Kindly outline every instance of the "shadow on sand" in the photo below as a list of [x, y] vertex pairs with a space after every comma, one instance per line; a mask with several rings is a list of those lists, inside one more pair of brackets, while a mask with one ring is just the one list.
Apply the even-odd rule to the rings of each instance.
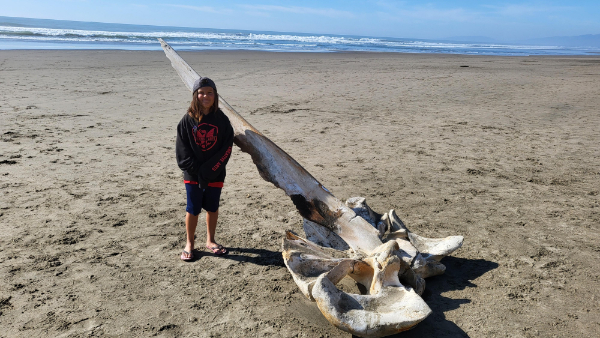
[[452, 322], [446, 319], [444, 313], [458, 308], [463, 304], [467, 304], [471, 302], [469, 299], [450, 299], [441, 295], [447, 291], [462, 290], [469, 288], [475, 288], [478, 286], [471, 281], [498, 267], [497, 263], [481, 259], [467, 259], [452, 257], [446, 257], [441, 261], [447, 268], [445, 274], [426, 279], [426, 289], [422, 297], [432, 310], [431, 315], [413, 329], [405, 332], [390, 336], [389, 337], [401, 338], [434, 337], [469, 337], [462, 329]]
[[[471, 281], [498, 267], [497, 263], [481, 259], [469, 259], [450, 257], [443, 258], [442, 262], [447, 268], [445, 274], [426, 279], [426, 289], [422, 297], [432, 310], [431, 315], [413, 329], [388, 337], [403, 338], [442, 337], [469, 337], [462, 329], [452, 322], [446, 319], [444, 313], [458, 308], [463, 304], [471, 303], [469, 299], [450, 299], [441, 295], [446, 292], [478, 287]], [[285, 267], [281, 252], [262, 249], [244, 248], [228, 248], [230, 253], [222, 258], [259, 265]], [[201, 255], [211, 255], [205, 252]]]
[[[246, 262], [258, 265], [267, 266], [285, 267], [282, 255], [280, 251], [272, 251], [264, 249], [242, 248], [228, 247], [228, 254], [220, 257], [224, 259], [229, 259], [241, 262]], [[207, 252], [200, 252], [200, 256], [195, 260], [197, 260], [204, 256], [212, 256], [212, 254]]]

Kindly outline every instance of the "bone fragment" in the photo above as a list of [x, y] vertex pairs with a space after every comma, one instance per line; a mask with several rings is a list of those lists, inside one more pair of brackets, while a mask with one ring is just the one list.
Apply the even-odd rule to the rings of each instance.
[[381, 217], [376, 227], [379, 232], [379, 237], [382, 238], [383, 238], [384, 235], [389, 228], [388, 224], [389, 222], [389, 217], [387, 213], [384, 213]]
[[450, 236], [448, 237], [435, 239], [423, 237], [413, 233], [409, 232], [408, 236], [410, 241], [423, 255], [426, 259], [431, 260], [440, 261], [444, 257], [450, 254], [462, 246], [464, 238], [461, 236]]
[[[348, 258], [334, 258], [332, 253], [338, 256], [348, 253], [318, 246], [289, 232], [283, 242], [283, 255], [285, 263], [303, 294], [310, 299], [316, 301], [319, 309], [328, 320], [341, 329], [362, 337], [378, 337], [406, 330], [424, 319], [431, 312], [419, 295], [423, 291], [424, 283], [419, 284], [419, 280], [408, 264], [398, 256], [399, 246], [394, 240], [380, 246], [368, 257], [362, 261]], [[369, 292], [365, 295], [348, 294], [334, 287], [346, 276], [351, 277]], [[412, 287], [405, 287], [400, 280], [406, 280]]]
[[397, 215], [393, 209], [386, 213], [382, 219], [387, 223], [386, 225], [390, 232], [385, 236], [384, 241], [398, 239], [407, 239], [408, 234], [408, 230], [404, 224]]
[[390, 225], [389, 223], [390, 229], [390, 231], [397, 231], [402, 230], [409, 231], [401, 220], [397, 215], [394, 209], [391, 209], [388, 213], [389, 219]]
[[431, 313], [431, 309], [414, 290], [400, 287], [383, 287], [376, 295], [366, 295], [347, 294], [336, 288], [334, 284], [324, 275], [318, 278], [313, 289], [313, 293], [318, 307], [326, 318], [334, 325], [340, 329], [360, 337], [381, 337], [408, 330], [423, 320]]
[[446, 267], [439, 261], [444, 257], [450, 254], [462, 246], [464, 238], [461, 236], [451, 236], [443, 238], [429, 238], [418, 235], [408, 230], [408, 229], [393, 209], [392, 209], [381, 218], [387, 222], [390, 232], [383, 236], [383, 242], [395, 240], [399, 245], [402, 252], [401, 256], [404, 261], [411, 261], [412, 268], [417, 276], [422, 279], [442, 274], [444, 274]]
[[356, 214], [356, 215], [361, 217], [374, 227], [376, 227], [376, 225], [379, 221], [382, 215], [376, 213], [368, 206], [366, 202], [366, 198], [362, 197], [353, 197], [348, 199], [345, 203], [348, 207], [352, 209]]
[[335, 267], [341, 262], [349, 259], [340, 258], [336, 258], [323, 248], [295, 235], [290, 232], [286, 232], [286, 237], [283, 241], [283, 248], [282, 252], [285, 264], [302, 293], [308, 298], [314, 301], [312, 294], [312, 288], [316, 280], [321, 274], [329, 271]]
[[446, 269], [445, 265], [437, 261], [433, 260], [426, 260], [419, 254], [415, 260], [412, 266], [412, 270], [414, 271], [416, 275], [424, 279], [430, 277], [443, 274]]
[[324, 247], [328, 247], [343, 251], [350, 249], [348, 245], [339, 235], [325, 227], [306, 219], [303, 219], [303, 228], [306, 235], [306, 239], [309, 241]]

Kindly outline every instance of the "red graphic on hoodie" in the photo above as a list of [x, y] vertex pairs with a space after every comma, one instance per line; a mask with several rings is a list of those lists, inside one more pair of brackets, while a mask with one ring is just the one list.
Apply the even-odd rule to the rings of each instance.
[[218, 129], [216, 126], [205, 123], [201, 124], [193, 128], [193, 134], [196, 144], [200, 146], [202, 151], [206, 151], [212, 148], [217, 142]]

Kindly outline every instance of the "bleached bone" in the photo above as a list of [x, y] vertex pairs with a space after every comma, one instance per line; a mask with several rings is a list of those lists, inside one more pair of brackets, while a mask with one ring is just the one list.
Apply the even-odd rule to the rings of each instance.
[[389, 228], [389, 224], [388, 226], [389, 221], [389, 217], [387, 213], [384, 213], [377, 224], [376, 228], [378, 229], [379, 233], [379, 237], [382, 238], [388, 230]]
[[306, 235], [306, 239], [314, 243], [324, 247], [328, 247], [343, 251], [349, 249], [349, 247], [343, 239], [339, 237], [336, 233], [332, 231], [327, 228], [306, 219], [303, 219], [303, 229]]
[[[353, 259], [355, 262], [354, 269], [350, 276], [365, 290], [364, 294], [368, 293], [372, 286], [374, 270], [369, 264], [369, 258], [359, 260], [350, 256], [349, 251], [341, 251], [329, 248], [319, 246], [290, 232], [286, 232], [286, 237], [283, 241], [282, 250], [284, 261], [294, 280], [304, 295], [309, 299], [314, 300], [311, 294], [311, 290], [317, 276], [326, 271], [328, 271], [345, 259]], [[415, 248], [410, 254], [403, 252], [399, 246], [394, 254], [402, 260], [403, 267], [399, 274], [400, 279], [404, 284], [413, 288], [419, 294], [423, 293], [425, 286], [425, 282], [411, 268], [410, 264], [412, 263], [416, 250]], [[381, 246], [380, 248], [391, 244], [396, 245], [393, 241]], [[410, 245], [409, 241], [402, 241]]]
[[350, 207], [356, 214], [356, 215], [361, 217], [374, 227], [376, 227], [376, 225], [379, 221], [382, 215], [376, 213], [368, 206], [364, 197], [352, 197], [345, 202], [346, 206]]
[[[408, 230], [408, 229], [393, 209], [381, 216], [380, 223], [385, 221], [387, 230], [391, 231], [383, 236], [383, 242], [394, 241], [399, 245], [400, 250], [397, 255], [410, 266], [412, 270], [403, 274], [400, 277], [404, 283], [413, 287], [418, 294], [422, 294], [425, 288], [425, 283], [424, 279], [433, 276], [439, 275], [444, 273], [446, 268], [443, 264], [439, 262], [442, 258], [450, 254], [461, 246], [463, 241], [463, 236], [454, 236], [438, 239], [433, 239], [420, 236]], [[368, 218], [369, 223], [373, 224], [374, 218], [372, 215], [379, 215], [370, 208], [363, 197], [353, 197], [345, 203], [350, 207], [359, 209], [359, 213]], [[327, 247], [342, 247], [336, 242], [329, 242], [327, 238], [320, 237], [318, 244]]]
[[[309, 298], [317, 301], [319, 308], [331, 323], [344, 330], [363, 337], [379, 337], [408, 329], [424, 319], [432, 311], [419, 296], [423, 291], [425, 283], [422, 277], [442, 272], [445, 268], [438, 260], [462, 245], [462, 237], [455, 236], [437, 240], [418, 236], [409, 232], [393, 210], [381, 216], [371, 210], [362, 198], [363, 207], [357, 209], [364, 218], [338, 200], [291, 157], [248, 123], [220, 96], [220, 107], [228, 117], [234, 130], [234, 142], [241, 150], [250, 154], [262, 178], [280, 188], [291, 198], [298, 211], [305, 218], [305, 229], [322, 244], [331, 248], [319, 246], [288, 232], [283, 244], [283, 255], [285, 263], [302, 292]], [[200, 76], [167, 44], [159, 38], [164, 51], [187, 88], [191, 90], [194, 82]], [[347, 294], [334, 287], [345, 276], [353, 278], [364, 291], [364, 295]], [[344, 243], [352, 250], [336, 250], [332, 248], [345, 248]]]
[[390, 232], [385, 236], [384, 241], [395, 239], [407, 239], [408, 231], [404, 224], [397, 215], [393, 209], [392, 209], [381, 218], [384, 220]]
[[[424, 319], [431, 311], [415, 290], [402, 285], [398, 276], [413, 275], [409, 265], [397, 256], [398, 244], [392, 241], [381, 245], [367, 258], [361, 261], [349, 258], [335, 258], [331, 254], [343, 255], [345, 252], [322, 248], [287, 231], [286, 237], [283, 242], [283, 255], [285, 263], [303, 294], [310, 299], [316, 301], [320, 310], [329, 321], [341, 329], [362, 337], [378, 337], [399, 332], [408, 329]], [[347, 294], [334, 286], [346, 276], [349, 276], [362, 285], [364, 290], [368, 290], [368, 295]]]
[[409, 231], [408, 230], [402, 221], [397, 215], [394, 209], [392, 209], [388, 212], [389, 218], [389, 223], [390, 231], [394, 231], [393, 232], [402, 230], [407, 231]]
[[282, 253], [285, 264], [302, 293], [308, 298], [314, 301], [312, 294], [312, 288], [316, 280], [321, 274], [329, 271], [343, 261], [348, 259], [340, 258], [336, 258], [331, 255], [331, 251], [327, 252], [323, 248], [295, 235], [291, 232], [287, 232], [283, 244]]
[[356, 214], [364, 219], [375, 228], [379, 231], [379, 237], [381, 238], [386, 231], [388, 227], [386, 222], [381, 219], [385, 216], [383, 215], [379, 214], [374, 211], [368, 206], [364, 197], [352, 197], [345, 202], [346, 206], [350, 207]]
[[342, 262], [328, 273], [323, 273], [316, 281], [313, 288], [313, 296], [319, 308], [325, 317], [333, 324], [340, 329], [361, 337], [380, 337], [393, 334], [410, 329], [428, 316], [432, 311], [423, 300], [413, 289], [404, 287], [398, 279], [403, 263], [394, 253], [397, 249], [397, 245], [391, 241], [381, 246], [374, 255], [365, 260], [373, 268], [374, 272], [369, 295], [348, 294], [338, 289], [335, 285], [345, 276], [354, 272], [354, 266], [346, 262]]
[[431, 260], [440, 261], [444, 257], [450, 254], [463, 245], [463, 236], [451, 236], [443, 238], [433, 239], [420, 236], [409, 231], [408, 236], [410, 241], [423, 256], [427, 260]]
[[437, 275], [443, 274], [446, 268], [440, 261], [444, 257], [450, 254], [462, 246], [464, 238], [461, 236], [451, 236], [444, 238], [434, 239], [421, 236], [409, 231], [393, 209], [381, 217], [387, 222], [390, 232], [383, 237], [384, 242], [395, 240], [399, 245], [406, 256], [402, 256], [405, 261], [411, 261], [411, 267], [419, 277], [426, 278]]

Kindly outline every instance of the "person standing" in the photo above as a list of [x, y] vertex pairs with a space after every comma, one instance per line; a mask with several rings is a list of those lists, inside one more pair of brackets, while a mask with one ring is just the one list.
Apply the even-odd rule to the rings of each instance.
[[195, 233], [200, 212], [203, 208], [206, 212], [206, 248], [219, 257], [228, 253], [226, 248], [215, 241], [215, 234], [217, 225], [220, 197], [226, 174], [226, 166], [231, 156], [234, 133], [230, 122], [226, 115], [219, 109], [217, 88], [214, 82], [205, 76], [194, 82], [192, 100], [186, 113], [180, 121], [177, 127], [176, 150], [176, 157], [178, 165], [182, 171], [187, 195], [186, 217], [185, 221], [187, 240], [186, 245], [180, 256], [181, 260], [188, 261], [194, 260], [195, 240]]

